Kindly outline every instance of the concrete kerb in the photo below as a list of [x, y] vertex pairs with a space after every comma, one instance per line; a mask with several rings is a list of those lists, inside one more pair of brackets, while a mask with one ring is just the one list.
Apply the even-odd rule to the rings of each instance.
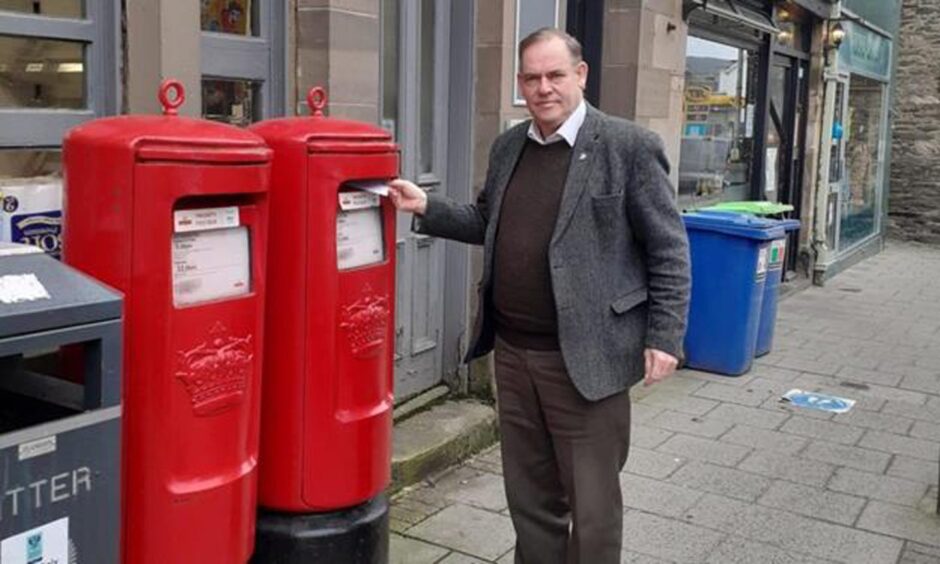
[[498, 440], [498, 430], [495, 410], [490, 406], [475, 400], [456, 400], [437, 405], [395, 425], [393, 433], [392, 480], [389, 492], [394, 493], [406, 486], [416, 483], [433, 474], [463, 461], [472, 455], [493, 444]]

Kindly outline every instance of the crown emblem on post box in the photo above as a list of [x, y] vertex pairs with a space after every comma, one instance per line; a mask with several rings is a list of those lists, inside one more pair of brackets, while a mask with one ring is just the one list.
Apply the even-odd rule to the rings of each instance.
[[389, 315], [389, 297], [375, 294], [369, 285], [364, 290], [366, 295], [350, 305], [344, 307], [341, 314], [340, 327], [345, 330], [353, 355], [357, 357], [366, 357], [378, 352], [385, 340]]
[[209, 333], [209, 339], [187, 351], [178, 351], [178, 367], [176, 375], [190, 395], [194, 412], [198, 415], [210, 415], [236, 405], [242, 401], [250, 374], [253, 357], [251, 341], [252, 336], [236, 337], [221, 323], [215, 323]]

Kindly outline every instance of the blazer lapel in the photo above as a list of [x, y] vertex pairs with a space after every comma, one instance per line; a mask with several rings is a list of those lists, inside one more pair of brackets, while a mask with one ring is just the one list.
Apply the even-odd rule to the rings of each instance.
[[498, 223], [500, 210], [506, 189], [523, 151], [527, 138], [527, 130], [520, 127], [518, 131], [508, 142], [505, 151], [498, 156], [499, 160], [493, 164], [498, 168], [494, 183], [494, 190], [490, 204], [489, 226], [493, 231]]
[[573, 147], [565, 185], [550, 245], [554, 244], [563, 233], [571, 219], [575, 209], [588, 183], [591, 174], [594, 169], [593, 164], [596, 154], [596, 145], [600, 132], [600, 121], [598, 113], [592, 106], [588, 105], [586, 116]]
[[496, 173], [491, 201], [487, 202], [489, 206], [488, 221], [484, 243], [484, 252], [486, 259], [484, 266], [484, 280], [488, 281], [492, 272], [495, 244], [495, 237], [499, 221], [501, 207], [506, 189], [523, 151], [527, 138], [527, 128], [520, 127], [508, 142], [504, 151], [495, 157], [489, 165], [495, 167]]

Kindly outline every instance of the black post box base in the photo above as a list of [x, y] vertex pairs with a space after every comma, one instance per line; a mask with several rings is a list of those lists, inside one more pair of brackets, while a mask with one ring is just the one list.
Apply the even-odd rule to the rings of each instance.
[[336, 564], [387, 564], [389, 547], [389, 507], [386, 495], [380, 495], [361, 505], [334, 512], [310, 514], [282, 513], [259, 509], [257, 522], [255, 551], [251, 560], [251, 564], [305, 564], [317, 562]]

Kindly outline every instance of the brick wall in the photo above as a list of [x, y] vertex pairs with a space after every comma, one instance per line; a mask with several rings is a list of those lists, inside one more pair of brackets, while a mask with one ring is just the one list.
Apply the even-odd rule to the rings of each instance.
[[893, 118], [894, 123], [889, 207], [889, 234], [904, 239], [940, 244], [940, 56], [940, 3], [935, 0], [903, 0], [902, 19], [897, 45], [899, 49], [896, 76], [896, 90]]

